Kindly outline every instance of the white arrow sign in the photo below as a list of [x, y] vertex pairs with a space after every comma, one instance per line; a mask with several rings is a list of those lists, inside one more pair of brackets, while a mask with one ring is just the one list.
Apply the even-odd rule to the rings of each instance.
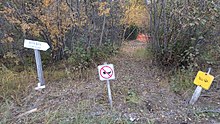
[[24, 46], [25, 48], [29, 48], [33, 49], [46, 51], [46, 50], [50, 48], [50, 47], [46, 42], [42, 42], [30, 40], [25, 39], [24, 42]]
[[37, 68], [38, 80], [39, 80], [38, 87], [34, 88], [37, 90], [39, 90], [45, 88], [45, 81], [43, 76], [43, 72], [41, 58], [39, 49], [40, 50], [41, 50], [45, 51], [51, 47], [45, 42], [42, 42], [30, 40], [25, 39], [24, 42], [24, 47], [34, 49], [35, 55], [36, 64]]

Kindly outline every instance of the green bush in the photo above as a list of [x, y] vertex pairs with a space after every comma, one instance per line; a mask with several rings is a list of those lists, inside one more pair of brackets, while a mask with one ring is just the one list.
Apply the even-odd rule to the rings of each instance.
[[[170, 67], [183, 68], [187, 68], [190, 66], [197, 67], [204, 64], [211, 64], [204, 58], [211, 49], [220, 49], [215, 47], [220, 45], [217, 41], [219, 40], [218, 28], [217, 28], [220, 23], [220, 8], [217, 0], [212, 1], [206, 0], [202, 2], [200, 0], [190, 1], [168, 0], [166, 3], [161, 1], [156, 3], [152, 3], [151, 16], [151, 24], [152, 46], [152, 50], [154, 54], [156, 61], [165, 68]], [[216, 59], [220, 57], [211, 57], [212, 55], [209, 54], [209, 59]]]
[[69, 63], [70, 63], [74, 66], [75, 66], [77, 70], [80, 69], [85, 69], [91, 66], [92, 65], [94, 65], [94, 62], [99, 62], [105, 60], [110, 56], [115, 55], [117, 53], [118, 47], [113, 45], [112, 43], [105, 43], [101, 46], [100, 47], [94, 46], [90, 46], [92, 47], [85, 48], [84, 44], [81, 42], [77, 44], [76, 45], [73, 52], [71, 52], [67, 50], [69, 52], [65, 52], [69, 54], [67, 59]]

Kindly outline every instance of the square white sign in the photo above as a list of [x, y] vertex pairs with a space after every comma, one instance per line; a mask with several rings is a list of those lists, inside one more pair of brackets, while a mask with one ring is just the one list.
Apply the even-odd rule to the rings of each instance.
[[110, 80], [115, 79], [115, 75], [114, 68], [113, 64], [107, 64], [105, 65], [99, 65], [98, 68], [99, 77], [101, 81], [108, 80]]

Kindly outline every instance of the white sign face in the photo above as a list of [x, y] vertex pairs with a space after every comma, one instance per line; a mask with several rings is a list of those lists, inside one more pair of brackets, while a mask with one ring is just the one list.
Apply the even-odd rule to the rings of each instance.
[[25, 48], [29, 48], [33, 49], [46, 51], [46, 50], [50, 48], [50, 47], [46, 42], [42, 42], [30, 40], [25, 39], [24, 42], [24, 46]]
[[115, 79], [115, 74], [113, 64], [108, 64], [104, 65], [99, 65], [98, 68], [99, 77], [101, 81], [106, 80], [110, 80]]

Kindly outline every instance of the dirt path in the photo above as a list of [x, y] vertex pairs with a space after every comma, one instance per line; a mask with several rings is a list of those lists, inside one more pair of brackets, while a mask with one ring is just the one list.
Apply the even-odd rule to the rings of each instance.
[[[145, 56], [147, 56], [144, 50], [147, 44], [133, 41], [129, 43], [125, 43], [118, 55], [110, 59], [108, 62], [114, 64], [116, 76], [116, 80], [110, 81], [111, 83], [113, 102], [113, 110], [110, 112], [105, 81], [101, 82], [98, 77], [97, 68], [84, 73], [89, 76], [81, 80], [75, 80], [71, 77], [68, 79], [64, 79], [57, 82], [51, 82], [48, 84], [46, 89], [41, 92], [35, 91], [33, 90], [28, 96], [24, 98], [20, 106], [11, 105], [11, 110], [14, 118], [11, 121], [11, 123], [78, 123], [83, 124], [92, 123], [100, 123], [107, 119], [106, 123], [129, 123], [162, 124], [169, 123], [180, 124], [203, 123], [205, 124], [218, 122], [216, 119], [202, 117], [195, 112], [204, 104], [198, 103], [198, 105], [193, 107], [188, 105], [188, 98], [177, 95], [171, 91], [167, 80], [156, 67], [152, 65], [152, 61]], [[38, 108], [37, 112], [22, 116], [18, 116], [27, 111], [34, 108]]]
[[170, 87], [166, 78], [162, 77], [161, 72], [154, 66], [152, 64], [151, 60], [147, 60], [145, 54], [138, 56], [139, 55], [138, 51], [144, 50], [142, 49], [145, 48], [146, 44], [137, 42], [131, 42], [125, 45], [122, 50], [122, 54], [115, 58], [116, 64], [116, 68], [118, 67], [117, 73], [117, 77], [121, 77], [113, 83], [115, 85], [114, 88], [122, 92], [123, 96], [127, 97], [127, 102], [123, 102], [122, 99], [126, 99], [122, 97], [117, 98], [115, 101], [120, 102], [115, 104], [121, 104], [126, 108], [122, 109], [118, 106], [117, 109], [122, 111], [127, 114], [136, 115], [140, 122], [146, 122], [150, 120], [156, 123], [186, 122], [188, 119], [183, 111], [183, 107], [187, 102], [180, 100], [180, 98], [170, 91]]

